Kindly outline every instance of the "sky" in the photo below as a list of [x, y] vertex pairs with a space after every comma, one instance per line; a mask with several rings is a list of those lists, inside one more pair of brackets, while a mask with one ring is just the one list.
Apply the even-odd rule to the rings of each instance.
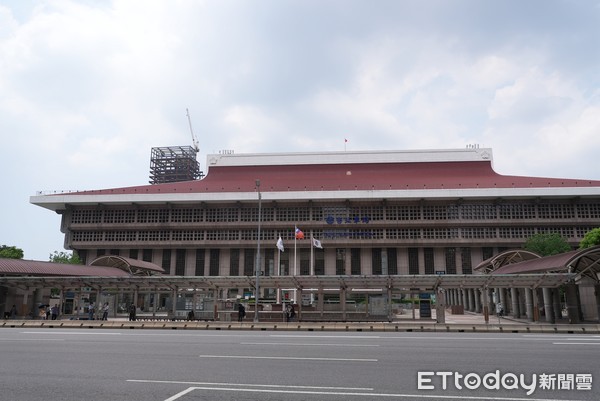
[[186, 112], [187, 108], [199, 144], [201, 169], [206, 172], [206, 155], [229, 149], [237, 153], [438, 149], [456, 149], [475, 144], [493, 149], [494, 167], [498, 174], [600, 180], [597, 158], [600, 150], [600, 1], [517, 0], [491, 1], [363, 0], [184, 0], [70, 1], [0, 0], [0, 124], [2, 188], [0, 199], [0, 244], [22, 248], [26, 259], [47, 260], [54, 251], [64, 251], [59, 215], [28, 202], [38, 191], [89, 190], [148, 184], [151, 147], [193, 144]]

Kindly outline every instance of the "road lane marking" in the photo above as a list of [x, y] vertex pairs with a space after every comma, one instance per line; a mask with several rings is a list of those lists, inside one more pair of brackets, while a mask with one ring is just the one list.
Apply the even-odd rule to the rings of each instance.
[[297, 388], [302, 389], [325, 390], [373, 391], [375, 388], [349, 387], [321, 386], [289, 385], [275, 384], [259, 384], [237, 383], [223, 382], [225, 383], [215, 382], [200, 382], [180, 381], [158, 380], [128, 379], [127, 382], [151, 383], [166, 384], [183, 384], [196, 386], [219, 386], [242, 387], [251, 387], [274, 388], [280, 388], [293, 389]]
[[600, 342], [590, 342], [586, 343], [582, 342], [555, 342], [552, 344], [557, 345], [600, 345]]
[[21, 334], [47, 334], [62, 335], [66, 334], [73, 335], [82, 335], [86, 336], [95, 335], [121, 335], [121, 333], [117, 332], [95, 332], [83, 331], [79, 332], [69, 331], [33, 331], [29, 332], [25, 331], [26, 332], [21, 332]]
[[212, 358], [235, 359], [262, 359], [285, 360], [304, 360], [327, 361], [342, 361], [365, 362], [377, 362], [377, 359], [370, 359], [348, 358], [335, 358], [313, 357], [288, 357], [266, 356], [251, 356], [229, 355], [199, 355], [200, 358]]
[[189, 387], [189, 388], [170, 397], [165, 400], [166, 401], [173, 401], [195, 390], [197, 388], [191, 387]]
[[[35, 341], [39, 342], [40, 340], [41, 339], [27, 338], [0, 338], [0, 341]], [[43, 339], [43, 341], [65, 341], [65, 339]]]
[[288, 394], [295, 395], [314, 395], [325, 396], [329, 395], [336, 396], [353, 396], [375, 398], [404, 398], [433, 399], [437, 400], [444, 399], [475, 400], [492, 401], [583, 401], [581, 400], [551, 399], [543, 398], [529, 398], [507, 397], [487, 397], [456, 395], [433, 395], [413, 394], [391, 393], [356, 392], [336, 391], [315, 391], [272, 389], [250, 389], [219, 387], [191, 387], [165, 400], [166, 401], [173, 401], [180, 397], [194, 390], [239, 392], [256, 393]]
[[242, 342], [241, 345], [274, 345], [297, 346], [316, 346], [339, 347], [378, 347], [381, 345], [371, 344], [342, 344], [320, 343], [290, 343], [276, 342], [272, 343], [266, 342]]
[[463, 395], [440, 395], [418, 394], [388, 393], [373, 393], [374, 388], [331, 387], [319, 386], [283, 385], [261, 384], [227, 383], [215, 383], [197, 382], [154, 380], [130, 379], [126, 382], [166, 384], [184, 384], [193, 386], [165, 400], [166, 401], [173, 401], [194, 390], [219, 391], [269, 393], [275, 393], [297, 395], [322, 395], [351, 396], [366, 397], [364, 396], [383, 398], [408, 398], [431, 399], [451, 399], [503, 401], [583, 401], [581, 400], [534, 398], [504, 397], [491, 397], [487, 396], [483, 397]]

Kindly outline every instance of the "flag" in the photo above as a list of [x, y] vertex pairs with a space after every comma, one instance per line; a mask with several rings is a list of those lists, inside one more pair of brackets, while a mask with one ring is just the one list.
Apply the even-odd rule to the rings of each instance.
[[318, 248], [323, 249], [322, 245], [320, 240], [313, 238], [312, 239], [312, 243], [314, 247]]
[[281, 237], [280, 236], [276, 244], [276, 245], [279, 250], [279, 251], [284, 252], [284, 245]]
[[298, 239], [304, 239], [304, 234], [300, 229], [296, 227], [295, 230], [295, 238]]

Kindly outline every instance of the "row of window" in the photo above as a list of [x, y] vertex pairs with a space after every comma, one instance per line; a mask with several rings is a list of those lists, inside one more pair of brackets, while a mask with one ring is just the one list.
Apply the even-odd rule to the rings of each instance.
[[[408, 274], [420, 275], [420, 252], [424, 263], [424, 274], [457, 274], [457, 266], [461, 265], [461, 274], [472, 274], [471, 247], [458, 248], [444, 247], [445, 261], [445, 266], [434, 265], [434, 248], [407, 248], [408, 264]], [[261, 259], [261, 269], [266, 276], [295, 274], [304, 275], [325, 275], [325, 260], [323, 250], [317, 250], [313, 252], [313, 270], [311, 273], [310, 250], [302, 249], [298, 252], [299, 258], [299, 269], [296, 273], [290, 265], [290, 253], [276, 255], [274, 249], [263, 249], [264, 255]], [[350, 248], [350, 275], [372, 274], [377, 275], [399, 275], [398, 248], [372, 248], [371, 253], [371, 266], [364, 266], [361, 262], [361, 248]], [[221, 251], [217, 249], [175, 249], [175, 266], [174, 274], [183, 277], [186, 273], [187, 252], [195, 252], [194, 265], [194, 276], [215, 276], [222, 275], [221, 266]], [[229, 250], [229, 268], [228, 275], [233, 276], [245, 275], [250, 276], [254, 275], [256, 249], [233, 249]], [[336, 253], [336, 275], [346, 275], [346, 248], [337, 248]], [[171, 274], [173, 250], [166, 249], [162, 251], [161, 266], [167, 274]], [[484, 260], [492, 256], [494, 251], [493, 247], [483, 247], [482, 252]], [[152, 250], [146, 248], [143, 252], [143, 260], [152, 262]], [[128, 257], [137, 259], [140, 253], [136, 248], [129, 251]], [[78, 251], [84, 263], [87, 258], [86, 251]], [[117, 249], [110, 249], [109, 254], [118, 256], [121, 252]], [[106, 250], [98, 250], [97, 257], [106, 255]], [[278, 262], [281, 270], [276, 272]], [[208, 254], [208, 265], [205, 263]], [[499, 248], [499, 253], [505, 249]]]
[[[435, 228], [378, 229], [366, 230], [314, 230], [311, 235], [320, 240], [404, 240], [437, 239], [441, 240], [458, 239], [527, 239], [536, 234], [547, 234], [556, 233], [567, 239], [582, 239], [594, 226], [578, 226], [574, 227], [496, 227]], [[74, 243], [113, 242], [117, 243], [136, 242], [184, 242], [213, 241], [217, 242], [238, 241], [258, 241], [257, 229], [247, 229], [229, 230], [222, 230], [166, 230], [112, 231], [72, 231], [70, 239]], [[286, 242], [294, 241], [294, 230], [281, 231], [264, 228], [261, 232], [261, 241], [275, 241], [280, 237]], [[310, 237], [307, 231], [305, 238]]]
[[[461, 219], [474, 220], [573, 219], [600, 219], [600, 203], [574, 204], [570, 203], [552, 204], [531, 204], [523, 203], [491, 204], [413, 205], [362, 206], [350, 207], [339, 206], [309, 207], [294, 207], [262, 208], [262, 221], [296, 222], [315, 221], [324, 221], [330, 224], [359, 224], [371, 221], [453, 220]], [[132, 224], [224, 222], [258, 222], [258, 207], [221, 207], [221, 208], [125, 209], [76, 209], [71, 211], [71, 224]]]

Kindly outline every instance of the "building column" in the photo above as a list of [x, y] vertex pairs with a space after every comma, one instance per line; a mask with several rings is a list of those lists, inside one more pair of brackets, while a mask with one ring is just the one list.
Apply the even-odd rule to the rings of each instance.
[[33, 290], [33, 295], [32, 299], [33, 303], [30, 308], [32, 317], [35, 320], [39, 319], [40, 314], [39, 313], [39, 305], [42, 304], [42, 290], [41, 288], [37, 288]]
[[560, 294], [560, 289], [557, 287], [552, 290], [553, 296], [553, 303], [554, 313], [555, 319], [562, 319], [562, 310]]
[[534, 317], [533, 313], [534, 309], [533, 300], [533, 293], [531, 288], [524, 288], [525, 296], [525, 306], [527, 318], [529, 322], [533, 322], [534, 321]]
[[468, 300], [467, 289], [463, 288], [462, 290], [461, 288], [462, 294], [462, 303], [464, 311], [467, 311], [468, 309]]
[[490, 292], [488, 288], [487, 287], [482, 290], [483, 311], [484, 319], [486, 324], [490, 323], [489, 322], [489, 316], [490, 310], [489, 306], [490, 296]]
[[299, 296], [297, 300], [295, 300], [297, 307], [296, 313], [297, 315], [297, 321], [301, 321], [302, 313], [302, 309], [303, 291], [303, 287], [301, 287], [297, 290], [299, 290]]
[[392, 300], [393, 292], [391, 287], [390, 286], [387, 290], [387, 308], [388, 322], [390, 322], [391, 323], [393, 319]]
[[156, 313], [159, 301], [160, 301], [160, 294], [159, 292], [155, 292], [154, 295], [154, 299], [153, 304], [152, 315], [154, 319], [156, 317]]
[[504, 288], [499, 288], [499, 301], [502, 307], [503, 312], [505, 316], [507, 315], [508, 311], [506, 299], [506, 289]]
[[514, 319], [515, 318], [520, 318], [519, 302], [518, 293], [518, 289], [512, 286], [511, 291], [512, 311]]
[[[171, 317], [174, 318], [176, 317], [176, 313], [177, 295], [177, 288], [176, 286], [172, 293], [172, 298], [171, 313]], [[137, 289], [135, 298], [136, 300], [135, 302], [137, 306]]]
[[543, 289], [544, 309], [546, 317], [546, 322], [554, 324], [555, 323], [554, 312], [552, 301], [553, 301], [552, 296], [551, 288], [544, 287]]
[[477, 313], [481, 313], [481, 295], [480, 290], [476, 288], [477, 289], [473, 289], [475, 305], [475, 312]]
[[600, 324], [600, 284], [596, 284], [594, 287], [595, 292], [595, 296], [597, 313], [597, 319]]
[[346, 321], [347, 314], [346, 309], [346, 288], [342, 287], [341, 289], [340, 287], [340, 301], [342, 309], [342, 321]]
[[471, 289], [467, 289], [468, 305], [468, 311], [474, 312], [474, 301], [473, 290]]
[[322, 287], [321, 286], [318, 290], [318, 295], [317, 308], [322, 319], [324, 312], [324, 292]]
[[568, 283], [565, 287], [566, 295], [568, 319], [570, 324], [576, 324], [580, 323], [579, 314], [579, 302], [577, 294], [577, 285], [574, 283]]
[[440, 323], [441, 324], [445, 323], [445, 316], [446, 300], [445, 302], [446, 295], [446, 291], [443, 289], [438, 289], [436, 293], [436, 323]]

